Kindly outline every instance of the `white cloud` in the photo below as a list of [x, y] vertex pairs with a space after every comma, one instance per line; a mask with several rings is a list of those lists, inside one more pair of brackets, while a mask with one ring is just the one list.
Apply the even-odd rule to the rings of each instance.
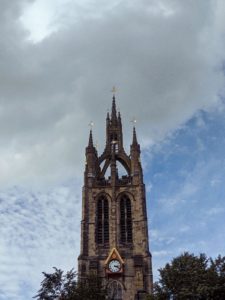
[[183, 233], [187, 232], [192, 228], [190, 226], [186, 225], [182, 226], [179, 230], [179, 232]]
[[0, 193], [1, 206], [0, 211], [1, 216], [0, 223], [0, 280], [1, 284], [0, 291], [0, 299], [14, 300], [18, 297], [23, 295], [25, 300], [26, 291], [29, 294], [26, 299], [30, 299], [38, 291], [41, 280], [42, 271], [52, 272], [52, 267], [55, 266], [64, 270], [68, 270], [76, 266], [76, 259], [79, 254], [79, 249], [81, 210], [81, 191], [76, 187], [81, 185], [75, 181], [73, 185], [67, 185], [56, 187], [44, 192], [25, 192], [17, 188], [13, 188], [6, 193]]
[[194, 196], [198, 189], [199, 188], [197, 187], [201, 185], [193, 181], [192, 175], [188, 176], [185, 181], [174, 194], [169, 197], [165, 197], [158, 200], [163, 209], [167, 210], [169, 212], [175, 212], [173, 211], [179, 208], [192, 198], [193, 194]]
[[220, 184], [222, 180], [218, 178], [214, 178], [212, 179], [211, 179], [210, 183], [211, 187], [215, 187], [219, 185]]
[[221, 214], [223, 214], [225, 212], [225, 208], [223, 207], [214, 207], [210, 208], [208, 211], [207, 209], [206, 215], [209, 216], [215, 216]]
[[158, 230], [154, 229], [151, 229], [150, 234], [150, 238], [151, 242], [152, 242], [156, 245], [167, 246], [171, 244], [175, 241], [175, 237], [170, 235], [166, 232], [162, 232]]
[[154, 257], [160, 257], [167, 256], [171, 253], [170, 252], [165, 250], [160, 250], [162, 251], [153, 251], [152, 254]]

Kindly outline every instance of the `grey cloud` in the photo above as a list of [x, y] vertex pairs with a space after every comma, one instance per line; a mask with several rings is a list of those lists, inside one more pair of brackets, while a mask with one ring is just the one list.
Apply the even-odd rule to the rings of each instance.
[[[149, 146], [149, 141], [155, 142], [179, 126], [200, 109], [206, 109], [217, 102], [217, 93], [221, 90], [224, 78], [222, 72], [222, 51], [217, 51], [218, 46], [224, 50], [223, 35], [224, 21], [218, 24], [217, 19], [222, 4], [218, 1], [216, 6], [210, 1], [151, 1], [117, 1], [114, 6], [102, 10], [101, 15], [90, 13], [85, 16], [78, 12], [75, 22], [70, 21], [36, 45], [28, 41], [28, 32], [19, 26], [20, 9], [16, 14], [8, 13], [4, 23], [9, 24], [1, 29], [1, 37], [9, 36], [8, 25], [13, 38], [2, 39], [1, 64], [2, 71], [0, 78], [1, 93], [0, 98], [0, 134], [1, 138], [0, 165], [5, 172], [1, 176], [0, 181], [7, 184], [21, 180], [26, 183], [47, 178], [60, 179], [81, 172], [84, 148], [87, 140], [88, 124], [91, 119], [95, 121], [95, 136], [103, 147], [102, 136], [104, 136], [104, 120], [107, 108], [111, 105], [110, 89], [114, 84], [118, 86], [118, 102], [123, 118], [127, 145], [130, 127], [129, 120], [134, 114], [139, 121], [138, 132], [144, 145]], [[8, 4], [7, 10], [12, 13], [15, 8]], [[70, 4], [70, 9], [80, 10], [77, 6]]]

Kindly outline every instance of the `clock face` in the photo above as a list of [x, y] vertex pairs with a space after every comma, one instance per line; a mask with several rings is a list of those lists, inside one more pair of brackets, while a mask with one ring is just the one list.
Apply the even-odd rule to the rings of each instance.
[[119, 272], [121, 268], [121, 263], [116, 259], [114, 259], [110, 261], [109, 264], [109, 270], [113, 273]]

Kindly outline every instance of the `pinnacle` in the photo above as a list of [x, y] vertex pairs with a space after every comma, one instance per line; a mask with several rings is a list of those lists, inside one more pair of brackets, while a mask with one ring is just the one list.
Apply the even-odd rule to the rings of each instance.
[[89, 139], [88, 147], [91, 147], [92, 149], [93, 145], [93, 141], [92, 130], [90, 130]]
[[135, 125], [133, 128], [133, 138], [132, 145], [138, 145], [136, 132]]

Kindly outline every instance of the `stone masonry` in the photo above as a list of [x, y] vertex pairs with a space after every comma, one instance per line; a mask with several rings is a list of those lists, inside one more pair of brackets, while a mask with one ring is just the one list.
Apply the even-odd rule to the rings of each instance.
[[[148, 229], [145, 187], [143, 180], [143, 175], [140, 157], [140, 145], [138, 144], [135, 127], [133, 129], [133, 139], [130, 148], [130, 155], [127, 155], [123, 147], [123, 138], [121, 116], [116, 110], [115, 95], [113, 96], [111, 116], [108, 112], [106, 120], [106, 144], [105, 149], [99, 157], [96, 148], [93, 144], [92, 129], [90, 132], [89, 141], [86, 151], [86, 163], [84, 175], [84, 180], [82, 206], [81, 237], [81, 250], [78, 262], [79, 278], [85, 277], [87, 274], [94, 273], [101, 277], [108, 288], [109, 299], [126, 300], [142, 299], [141, 295], [152, 292], [152, 273], [151, 254], [149, 250]], [[123, 266], [117, 271], [111, 272], [106, 262], [110, 253], [114, 247], [120, 258], [114, 257]], [[120, 177], [118, 170], [120, 168], [124, 169], [126, 175]], [[105, 173], [109, 174], [108, 178]]]

